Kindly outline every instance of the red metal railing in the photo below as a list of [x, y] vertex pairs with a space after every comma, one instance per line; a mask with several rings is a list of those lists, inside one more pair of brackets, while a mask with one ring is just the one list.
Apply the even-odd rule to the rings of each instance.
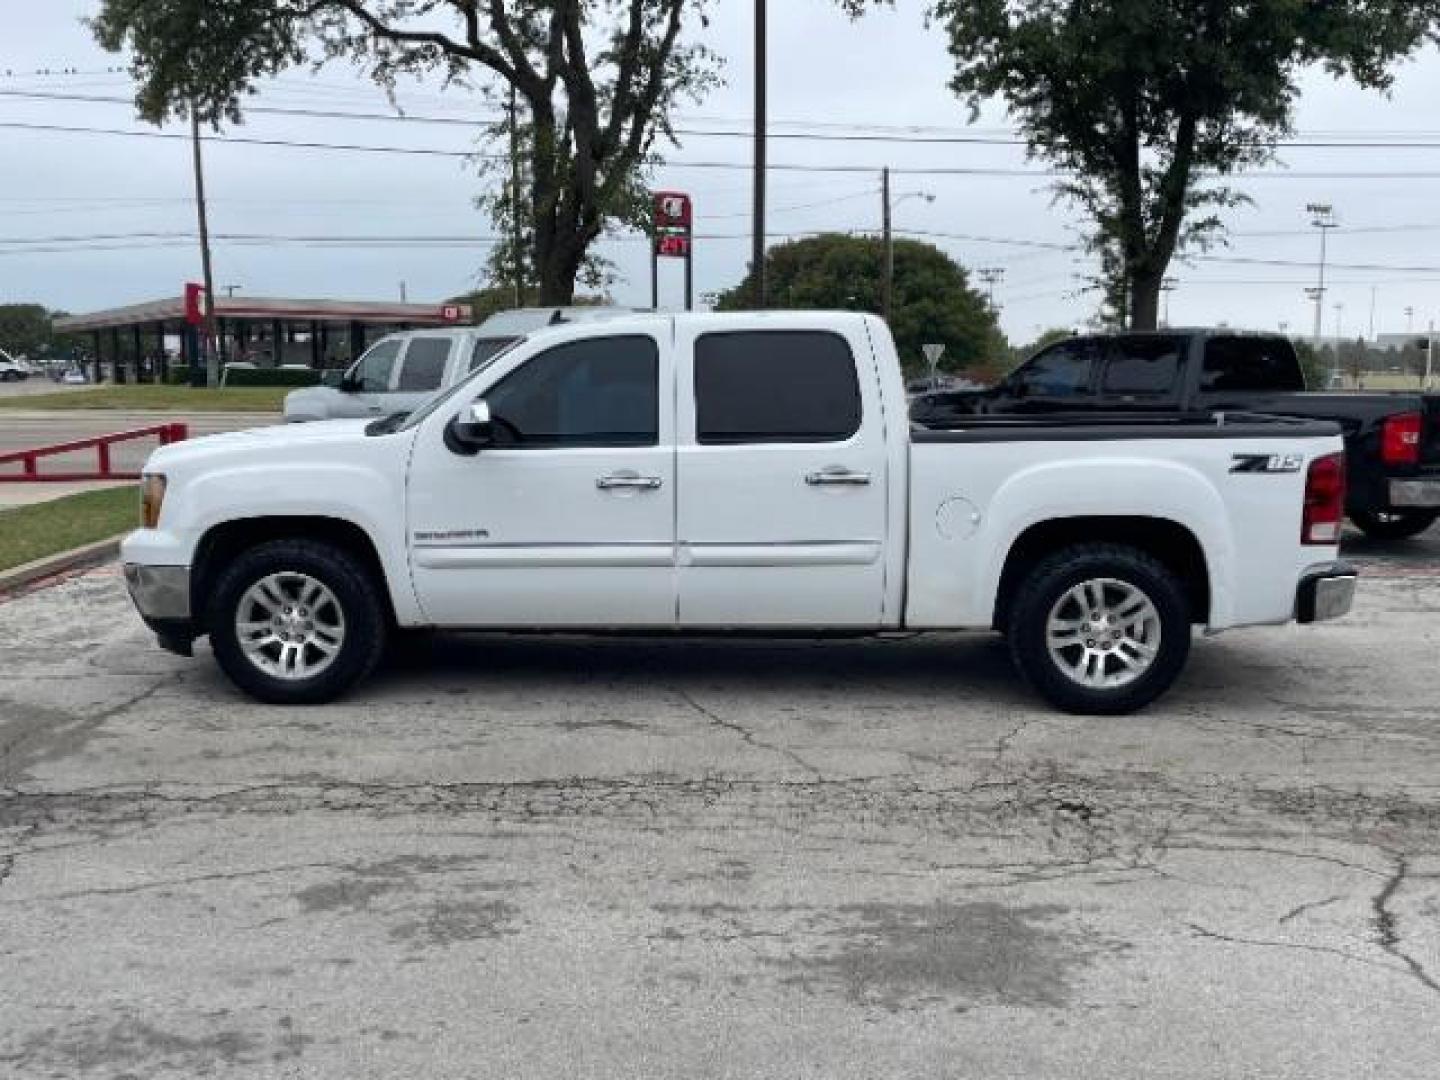
[[[161, 446], [184, 440], [188, 437], [188, 426], [183, 423], [170, 423], [151, 427], [91, 437], [69, 442], [15, 451], [0, 453], [0, 482], [36, 482], [140, 479], [139, 472], [117, 471], [112, 468], [111, 447], [118, 443], [150, 438], [156, 438]], [[39, 465], [40, 459], [90, 450], [96, 450], [97, 466], [96, 471], [40, 472]], [[18, 462], [22, 465], [19, 473], [5, 472], [4, 467]]]

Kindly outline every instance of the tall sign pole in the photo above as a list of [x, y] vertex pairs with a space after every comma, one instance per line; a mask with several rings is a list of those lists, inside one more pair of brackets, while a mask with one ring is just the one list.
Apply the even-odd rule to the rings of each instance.
[[677, 192], [658, 192], [654, 194], [651, 257], [652, 279], [652, 308], [659, 309], [659, 259], [664, 258], [683, 258], [685, 262], [685, 311], [693, 310], [693, 204], [689, 195]]
[[[203, 161], [198, 116], [192, 102], [190, 113], [192, 133], [192, 147], [198, 226], [202, 260], [204, 319], [202, 336], [202, 347], [205, 363], [206, 383], [211, 386], [219, 385], [219, 359], [215, 334], [214, 291], [203, 168]], [[192, 371], [192, 386], [197, 382]]]
[[754, 179], [752, 241], [752, 270], [755, 282], [756, 306], [762, 310], [768, 306], [767, 280], [765, 259], [767, 139], [767, 21], [766, 0], [755, 0], [755, 36]]

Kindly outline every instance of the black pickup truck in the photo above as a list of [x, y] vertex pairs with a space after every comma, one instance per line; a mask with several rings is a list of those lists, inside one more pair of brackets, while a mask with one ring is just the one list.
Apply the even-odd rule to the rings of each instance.
[[1399, 539], [1418, 535], [1440, 518], [1440, 394], [1307, 391], [1302, 367], [1291, 341], [1278, 335], [1186, 329], [1070, 337], [1044, 348], [990, 389], [935, 392], [916, 396], [911, 403], [911, 421], [926, 427], [950, 427], [976, 415], [1092, 413], [1244, 412], [1336, 421], [1345, 433], [1349, 470], [1348, 514], [1355, 525], [1375, 538]]

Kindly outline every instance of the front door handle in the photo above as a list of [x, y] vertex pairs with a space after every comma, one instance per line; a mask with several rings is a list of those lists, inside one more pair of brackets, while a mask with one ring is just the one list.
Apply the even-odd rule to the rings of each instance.
[[660, 477], [650, 476], [642, 476], [636, 473], [626, 471], [603, 476], [596, 480], [597, 489], [604, 490], [628, 489], [633, 490], [655, 490], [661, 488], [663, 482]]
[[805, 484], [812, 486], [826, 486], [830, 485], [857, 486], [869, 485], [872, 481], [871, 473], [853, 471], [843, 467], [834, 466], [805, 474]]

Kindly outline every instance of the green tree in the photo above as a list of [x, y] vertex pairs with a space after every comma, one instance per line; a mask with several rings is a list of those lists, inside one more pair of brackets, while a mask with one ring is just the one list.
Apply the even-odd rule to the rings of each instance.
[[[670, 116], [678, 100], [698, 97], [715, 82], [713, 59], [704, 47], [680, 41], [686, 21], [704, 19], [706, 0], [348, 0], [104, 0], [92, 27], [101, 45], [113, 51], [130, 50], [140, 115], [153, 123], [194, 113], [205, 123], [241, 122], [243, 100], [260, 80], [297, 65], [343, 60], [356, 64], [387, 90], [402, 76], [435, 73], [462, 85], [476, 78], [494, 106], [513, 87], [523, 110], [525, 168], [522, 213], [541, 304], [568, 304], [593, 242], [611, 225], [631, 221], [658, 139], [673, 139]], [[493, 156], [508, 161], [508, 142]]]
[[[895, 241], [894, 303], [890, 325], [904, 366], [911, 371], [925, 370], [921, 346], [937, 342], [947, 346], [940, 369], [984, 375], [1005, 364], [1005, 344], [992, 311], [981, 294], [971, 288], [965, 271], [935, 246], [912, 240]], [[835, 309], [879, 312], [885, 251], [881, 240], [833, 233], [775, 245], [766, 254], [768, 306], [797, 309]], [[757, 306], [753, 272], [738, 285], [715, 296], [713, 306], [722, 311], [745, 310]]]
[[50, 311], [40, 304], [0, 304], [0, 346], [15, 357], [24, 356], [34, 359], [46, 354], [54, 345], [53, 319], [63, 313]]
[[[1090, 246], [1099, 259], [1105, 306], [1123, 308], [1133, 329], [1153, 329], [1157, 323], [1161, 285], [1175, 254], [1221, 240], [1220, 210], [1245, 200], [1217, 178], [1273, 158], [1277, 141], [1291, 132], [1300, 69], [1317, 63], [1366, 87], [1386, 89], [1392, 81], [1391, 64], [1419, 49], [1435, 31], [1438, 0], [932, 0], [928, 16], [944, 31], [955, 66], [950, 88], [976, 112], [983, 101], [1000, 98], [1013, 116], [1032, 154], [1069, 173], [1058, 190], [1085, 210], [1091, 221]], [[877, 0], [839, 0], [852, 14]]]
[[1323, 390], [1329, 387], [1330, 377], [1333, 370], [1333, 354], [1327, 347], [1323, 350], [1318, 350], [1309, 342], [1295, 339], [1292, 343], [1296, 351], [1304, 377], [1307, 388], [1311, 390]]

